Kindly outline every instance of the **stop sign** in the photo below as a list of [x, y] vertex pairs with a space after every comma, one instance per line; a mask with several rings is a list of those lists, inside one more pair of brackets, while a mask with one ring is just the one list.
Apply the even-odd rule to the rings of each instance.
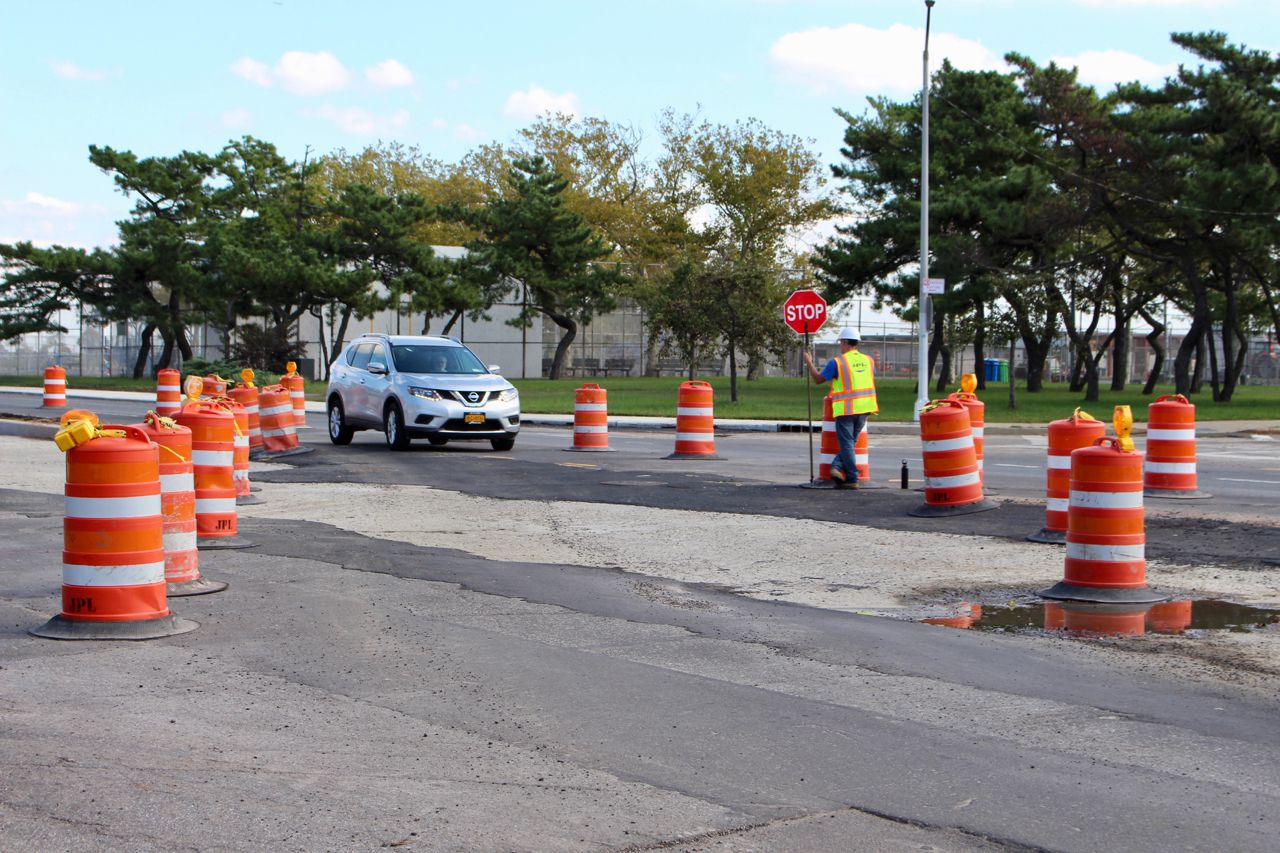
[[796, 290], [790, 294], [783, 306], [783, 320], [794, 331], [800, 334], [817, 332], [827, 320], [827, 303], [816, 290]]

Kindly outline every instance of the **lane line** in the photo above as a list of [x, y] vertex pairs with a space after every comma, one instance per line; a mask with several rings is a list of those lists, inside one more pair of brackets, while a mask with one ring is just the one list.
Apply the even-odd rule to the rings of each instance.
[[1013, 468], [1036, 469], [1040, 469], [1045, 466], [1028, 465], [1005, 463], [994, 463], [991, 467], [1008, 467]]
[[1261, 484], [1280, 485], [1280, 481], [1273, 481], [1252, 479], [1230, 478], [1222, 478], [1220, 477], [1216, 480], [1228, 482], [1237, 482]]

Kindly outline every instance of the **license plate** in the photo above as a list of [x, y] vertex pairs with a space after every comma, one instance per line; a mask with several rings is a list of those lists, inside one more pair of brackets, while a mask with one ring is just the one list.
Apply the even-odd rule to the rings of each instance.
[[483, 424], [486, 420], [484, 413], [468, 413], [464, 415], [464, 422], [468, 424]]

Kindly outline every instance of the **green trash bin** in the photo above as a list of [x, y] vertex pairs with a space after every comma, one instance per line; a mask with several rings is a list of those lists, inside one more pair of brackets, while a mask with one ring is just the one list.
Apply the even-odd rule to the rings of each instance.
[[1010, 378], [1009, 365], [1009, 360], [1000, 359], [999, 362], [999, 375], [998, 382], [1008, 382]]

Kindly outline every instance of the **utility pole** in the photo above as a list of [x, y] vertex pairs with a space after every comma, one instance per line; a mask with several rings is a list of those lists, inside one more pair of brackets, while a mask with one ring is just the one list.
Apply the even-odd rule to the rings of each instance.
[[929, 58], [928, 45], [932, 10], [936, 0], [925, 0], [926, 12], [926, 24], [923, 57], [921, 186], [920, 255], [918, 345], [918, 380], [917, 399], [914, 407], [913, 420], [918, 422], [922, 410], [928, 401], [928, 329], [930, 322], [930, 301], [927, 289], [929, 270], [929, 206]]

